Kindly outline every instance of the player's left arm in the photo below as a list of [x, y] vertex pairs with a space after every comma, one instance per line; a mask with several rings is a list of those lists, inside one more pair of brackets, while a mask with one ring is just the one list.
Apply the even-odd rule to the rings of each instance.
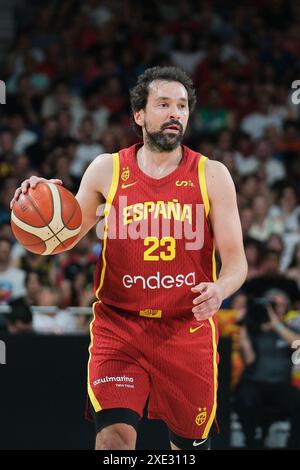
[[243, 245], [243, 239], [240, 220], [238, 211], [236, 193], [233, 181], [229, 172], [225, 166], [221, 163], [216, 161], [207, 160], [206, 165], [206, 180], [208, 196], [210, 204], [209, 218], [213, 231], [215, 242], [221, 258], [221, 268], [218, 279], [214, 282], [203, 282], [192, 288], [192, 292], [200, 294], [194, 300], [195, 305], [192, 310], [196, 319], [200, 321], [208, 318], [219, 310], [223, 300], [232, 294], [244, 283], [247, 273], [247, 263]]

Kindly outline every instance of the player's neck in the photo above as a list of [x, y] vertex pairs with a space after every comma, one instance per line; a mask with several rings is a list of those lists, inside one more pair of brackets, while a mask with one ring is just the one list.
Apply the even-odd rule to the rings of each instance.
[[179, 164], [181, 160], [182, 156], [182, 147], [178, 146], [177, 148], [170, 152], [154, 152], [148, 148], [144, 145], [137, 151], [137, 159], [140, 169], [151, 176], [161, 176], [174, 170]]

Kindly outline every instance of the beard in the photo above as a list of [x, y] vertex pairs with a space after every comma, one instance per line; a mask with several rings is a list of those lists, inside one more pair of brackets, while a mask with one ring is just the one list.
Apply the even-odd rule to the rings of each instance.
[[[145, 121], [145, 142], [150, 149], [150, 150], [158, 152], [168, 152], [172, 151], [180, 145], [182, 141], [184, 135], [182, 126], [178, 122], [174, 123], [169, 123], [168, 125], [164, 125], [160, 130], [156, 132], [152, 132], [147, 129], [147, 125]], [[172, 124], [176, 124], [180, 126], [179, 132], [175, 133], [165, 131], [165, 129]]]

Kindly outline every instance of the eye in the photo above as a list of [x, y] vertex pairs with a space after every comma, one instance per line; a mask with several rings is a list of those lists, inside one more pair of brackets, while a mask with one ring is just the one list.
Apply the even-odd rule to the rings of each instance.
[[165, 103], [161, 103], [158, 105], [164, 108], [167, 107], [167, 104]]

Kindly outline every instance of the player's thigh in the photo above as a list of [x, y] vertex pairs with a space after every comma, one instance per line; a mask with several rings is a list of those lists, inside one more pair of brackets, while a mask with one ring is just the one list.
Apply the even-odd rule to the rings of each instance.
[[197, 441], [207, 438], [215, 419], [217, 404], [217, 365], [218, 361], [217, 348], [217, 336], [215, 324], [212, 320], [203, 322], [202, 326], [192, 321], [178, 322], [174, 329], [174, 334], [169, 335], [169, 340], [162, 344], [156, 367], [151, 368], [152, 380], [149, 405], [149, 413], [150, 417], [163, 419], [171, 432], [180, 437]]
[[102, 410], [117, 408], [123, 408], [132, 410], [142, 416], [143, 411], [150, 387], [150, 382], [149, 375], [139, 362], [136, 352], [132, 345], [124, 343], [115, 338], [108, 341], [101, 336], [97, 338], [98, 346], [94, 347], [91, 351], [88, 369], [88, 393], [92, 408], [96, 413]]
[[138, 346], [134, 340], [135, 334], [135, 325], [133, 321], [127, 320], [126, 325], [122, 324], [123, 319], [112, 313], [108, 316], [105, 311], [99, 310], [95, 323], [92, 328], [92, 340], [90, 350], [90, 357], [88, 367], [88, 392], [90, 401], [93, 409], [96, 413], [100, 411], [115, 408], [119, 408], [130, 409], [142, 416], [143, 411], [150, 387], [150, 379], [143, 361], [143, 357]]

